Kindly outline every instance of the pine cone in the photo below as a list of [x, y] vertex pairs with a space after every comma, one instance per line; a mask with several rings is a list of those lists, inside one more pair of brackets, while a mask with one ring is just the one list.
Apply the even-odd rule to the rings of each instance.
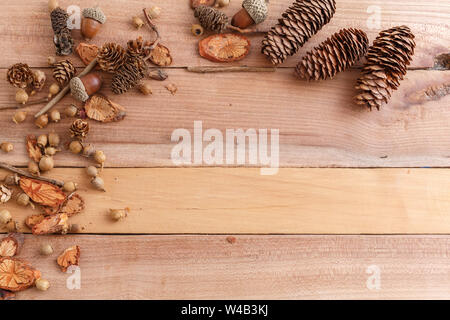
[[60, 56], [66, 56], [71, 54], [73, 50], [74, 42], [70, 30], [66, 28], [60, 31], [60, 32], [55, 34], [54, 37], [54, 43], [56, 50], [56, 54]]
[[336, 33], [306, 54], [298, 64], [296, 68], [296, 74], [299, 78], [309, 80], [323, 80], [327, 78], [332, 78], [338, 73], [352, 66], [366, 54], [369, 42], [366, 33], [362, 30], [350, 28], [351, 29], [343, 29]]
[[409, 65], [413, 55], [415, 46], [414, 36], [407, 26], [398, 26], [381, 32], [368, 51], [367, 62], [362, 71], [362, 75], [357, 81], [356, 89], [360, 92], [355, 98], [356, 104], [367, 106], [370, 110], [374, 106], [379, 110], [383, 102], [387, 103], [391, 95], [392, 91], [397, 89], [407, 70], [407, 65]]
[[284, 62], [288, 56], [292, 56], [315, 34], [326, 24], [330, 21], [335, 12], [336, 7], [335, 0], [296, 0], [283, 14], [277, 25], [270, 30], [262, 41], [262, 52], [270, 59], [273, 64], [278, 64]]
[[140, 57], [144, 58], [145, 57], [149, 55], [151, 50], [144, 48], [152, 45], [149, 41], [144, 41], [142, 37], [138, 37], [136, 40], [132, 40], [128, 41], [127, 46], [128, 47], [127, 51], [129, 56]]
[[130, 57], [127, 61], [117, 72], [114, 76], [112, 80], [112, 91], [116, 94], [122, 94], [137, 85], [145, 76], [147, 70], [147, 66], [142, 58]]
[[58, 7], [52, 11], [50, 15], [51, 17], [51, 21], [53, 30], [55, 34], [60, 33], [63, 29], [67, 28], [67, 21], [69, 17], [69, 16], [66, 11]]
[[69, 130], [72, 137], [77, 139], [79, 140], [83, 140], [87, 135], [89, 131], [89, 123], [81, 119], [76, 119], [72, 124]]
[[118, 44], [114, 43], [106, 43], [100, 49], [97, 57], [98, 63], [101, 69], [106, 72], [113, 73], [122, 67], [125, 62], [127, 58], [127, 52], [123, 47]]
[[217, 9], [205, 6], [200, 6], [194, 9], [194, 16], [198, 19], [200, 23], [205, 29], [220, 33], [225, 30], [229, 22], [228, 16]]
[[7, 79], [9, 83], [18, 88], [26, 88], [33, 80], [33, 74], [31, 70], [27, 64], [22, 63], [18, 63], [11, 66], [8, 70], [7, 75]]
[[62, 86], [63, 86], [67, 83], [75, 76], [76, 70], [74, 66], [71, 61], [67, 60], [63, 60], [54, 64], [53, 76], [56, 81]]

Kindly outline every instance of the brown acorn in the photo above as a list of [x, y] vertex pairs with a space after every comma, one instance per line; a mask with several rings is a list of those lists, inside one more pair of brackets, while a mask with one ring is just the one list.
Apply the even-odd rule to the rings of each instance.
[[102, 26], [106, 21], [106, 17], [100, 8], [96, 7], [94, 8], [88, 8], [84, 9], [82, 13], [83, 17], [81, 25], [81, 32], [83, 36], [87, 39], [92, 39], [98, 33]]
[[267, 0], [244, 0], [242, 4], [242, 9], [236, 13], [233, 17], [231, 22], [232, 26], [238, 27], [239, 28], [244, 29], [252, 25], [261, 23], [266, 20], [268, 13], [267, 3], [266, 5]]
[[100, 74], [96, 72], [92, 72], [80, 78], [75, 76], [70, 82], [71, 93], [74, 98], [80, 101], [84, 102], [88, 100], [90, 96], [97, 92], [102, 88], [103, 80]]

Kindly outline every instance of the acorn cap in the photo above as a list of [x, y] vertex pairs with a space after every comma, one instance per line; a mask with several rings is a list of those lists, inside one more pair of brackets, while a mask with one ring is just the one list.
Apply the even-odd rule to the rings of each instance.
[[96, 7], [94, 8], [88, 8], [84, 9], [82, 13], [84, 18], [90, 18], [97, 21], [102, 24], [104, 24], [106, 21], [106, 17], [105, 15], [100, 8]]
[[89, 98], [89, 96], [86, 91], [85, 87], [83, 83], [79, 77], [74, 77], [70, 82], [71, 95], [76, 99], [83, 102], [87, 101]]
[[266, 20], [268, 13], [268, 8], [265, 0], [244, 0], [242, 4], [242, 6], [248, 13], [253, 20], [254, 20], [255, 24], [257, 24], [261, 23]]

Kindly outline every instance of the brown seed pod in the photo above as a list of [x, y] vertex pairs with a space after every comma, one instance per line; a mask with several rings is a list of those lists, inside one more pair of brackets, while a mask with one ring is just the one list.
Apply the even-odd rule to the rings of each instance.
[[0, 210], [0, 225], [5, 225], [11, 221], [12, 219], [11, 213], [8, 210], [4, 209], [2, 210]]
[[140, 83], [138, 87], [141, 93], [143, 93], [145, 95], [150, 95], [152, 94], [151, 85], [149, 82], [150, 81], [144, 81]]
[[48, 138], [48, 142], [51, 147], [58, 147], [60, 142], [60, 138], [58, 134], [56, 133], [49, 133]]
[[54, 161], [52, 157], [48, 156], [43, 156], [40, 161], [39, 164], [39, 169], [42, 171], [49, 171], [53, 169], [54, 167]]
[[48, 136], [45, 134], [41, 134], [43, 135], [38, 136], [37, 141], [37, 145], [41, 148], [43, 148], [47, 146], [48, 142]]
[[218, 62], [228, 62], [237, 61], [241, 60], [245, 58], [249, 52], [250, 46], [250, 41], [245, 37], [241, 35], [228, 33], [229, 34], [219, 34], [208, 37], [199, 42], [199, 52], [201, 56], [211, 61]]
[[39, 128], [44, 128], [48, 125], [49, 121], [48, 115], [46, 114], [44, 114], [40, 116], [35, 120], [35, 125]]
[[21, 123], [26, 120], [27, 114], [27, 112], [25, 111], [17, 111], [14, 115], [12, 119], [14, 123], [18, 124]]
[[156, 6], [152, 6], [150, 9], [146, 10], [147, 13], [151, 19], [155, 19], [159, 17], [161, 15], [162, 9], [160, 7]]
[[47, 243], [43, 243], [40, 248], [40, 253], [43, 255], [48, 256], [52, 254], [53, 254], [53, 249], [51, 245]]
[[25, 193], [21, 193], [17, 196], [16, 200], [17, 204], [18, 204], [25, 207], [29, 205], [30, 204], [30, 200], [29, 196]]
[[198, 7], [199, 6], [206, 6], [211, 7], [215, 5], [216, 0], [191, 0], [191, 7], [194, 9]]
[[161, 44], [159, 44], [150, 52], [149, 59], [152, 63], [158, 66], [168, 66], [172, 64], [173, 60], [169, 49]]
[[8, 142], [3, 142], [5, 143], [1, 143], [0, 147], [3, 152], [8, 153], [14, 150], [14, 147], [12, 143]]
[[91, 144], [87, 144], [83, 146], [82, 155], [83, 156], [88, 158], [94, 155], [95, 151], [95, 149], [93, 145]]
[[57, 152], [58, 150], [56, 148], [52, 147], [48, 147], [44, 149], [46, 150], [45, 151], [44, 154], [48, 156], [54, 156]]
[[90, 166], [86, 168], [86, 172], [88, 176], [93, 178], [97, 176], [98, 174], [98, 169], [94, 166]]
[[59, 111], [57, 110], [52, 110], [50, 113], [50, 118], [52, 121], [56, 123], [60, 121], [61, 119], [61, 115]]
[[26, 104], [28, 102], [29, 96], [25, 90], [23, 89], [19, 89], [16, 93], [15, 97], [15, 101], [20, 104]]
[[204, 29], [201, 25], [197, 24], [193, 24], [191, 28], [191, 31], [193, 35], [198, 36], [199, 36], [203, 35], [204, 31]]
[[55, 95], [59, 93], [60, 89], [60, 87], [57, 83], [53, 83], [49, 88], [49, 91], [48, 98], [50, 98]]
[[101, 165], [102, 167], [102, 169], [106, 160], [106, 156], [103, 151], [96, 151], [94, 155], [94, 157], [95, 161]]
[[134, 25], [136, 29], [140, 29], [145, 23], [144, 22], [140, 17], [136, 16], [132, 18], [133, 25]]
[[77, 190], [77, 186], [78, 186], [77, 184], [71, 181], [69, 182], [64, 183], [63, 188], [64, 191], [70, 193], [71, 193]]
[[77, 154], [81, 153], [83, 146], [80, 141], [74, 140], [76, 141], [72, 141], [69, 145], [69, 149], [72, 153]]
[[100, 8], [96, 7], [94, 8], [88, 8], [84, 9], [82, 13], [83, 17], [81, 27], [81, 32], [83, 36], [87, 39], [92, 39], [98, 33], [102, 26], [106, 21], [106, 17]]
[[31, 174], [35, 175], [39, 175], [40, 174], [39, 165], [35, 162], [31, 160], [30, 160], [28, 164], [28, 170]]
[[66, 107], [65, 111], [64, 109], [64, 114], [68, 117], [74, 117], [78, 114], [79, 110], [78, 109], [75, 105], [71, 105], [71, 106]]
[[104, 184], [104, 180], [98, 176], [96, 176], [91, 180], [91, 184], [98, 190], [105, 192], [106, 192]]

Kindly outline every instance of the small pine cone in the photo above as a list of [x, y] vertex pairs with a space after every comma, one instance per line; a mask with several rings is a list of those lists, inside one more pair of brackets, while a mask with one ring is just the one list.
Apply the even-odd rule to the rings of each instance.
[[353, 65], [366, 54], [369, 42], [366, 33], [362, 30], [350, 28], [351, 29], [343, 29], [336, 33], [306, 54], [298, 64], [296, 68], [296, 74], [298, 78], [308, 80], [323, 80], [327, 78], [333, 78], [337, 73], [345, 70]]
[[114, 76], [112, 80], [112, 91], [116, 94], [122, 94], [126, 92], [130, 89], [134, 87], [146, 76], [147, 66], [142, 58], [133, 57], [129, 57], [127, 61], [117, 72]]
[[100, 49], [97, 57], [98, 63], [101, 69], [106, 72], [113, 73], [122, 67], [126, 61], [127, 57], [127, 52], [123, 47], [118, 44], [114, 43], [106, 43]]
[[73, 50], [74, 42], [73, 37], [72, 39], [71, 31], [67, 28], [63, 28], [60, 32], [55, 34], [54, 37], [54, 43], [56, 50], [56, 54], [60, 56], [66, 56], [71, 54]]
[[265, 37], [262, 42], [262, 52], [270, 59], [273, 64], [279, 64], [285, 61], [288, 57], [293, 55], [314, 35], [326, 24], [330, 21], [334, 14], [336, 9], [335, 0], [296, 0], [283, 14], [277, 25], [271, 28]]
[[67, 60], [62, 60], [54, 65], [53, 76], [56, 81], [62, 86], [66, 84], [75, 76], [76, 70], [74, 66], [71, 61]]
[[51, 17], [51, 21], [53, 30], [55, 34], [60, 33], [63, 29], [67, 28], [67, 21], [69, 17], [69, 16], [66, 11], [58, 7], [52, 11], [50, 15]]
[[141, 57], [143, 58], [149, 55], [151, 50], [145, 48], [151, 46], [151, 43], [148, 41], [144, 41], [142, 37], [138, 37], [136, 40], [132, 40], [128, 41], [127, 46], [127, 51], [129, 56], [137, 57]]
[[75, 138], [79, 140], [83, 140], [87, 135], [89, 131], [89, 123], [81, 119], [78, 119], [74, 121], [69, 129], [71, 136], [71, 137]]
[[210, 30], [219, 33], [223, 32], [226, 29], [229, 22], [228, 16], [217, 9], [206, 6], [200, 6], [194, 9], [194, 16], [198, 19], [200, 23], [206, 30]]
[[387, 30], [381, 31], [368, 51], [367, 62], [363, 68], [361, 77], [357, 81], [356, 89], [360, 92], [355, 98], [356, 104], [365, 106], [371, 109], [375, 107], [379, 110], [383, 102], [387, 103], [391, 95], [392, 91], [397, 89], [407, 70], [407, 65], [409, 65], [414, 53], [415, 45], [414, 36], [411, 31], [407, 26], [399, 26]]
[[26, 88], [33, 80], [33, 73], [27, 64], [21, 63], [17, 63], [10, 67], [7, 72], [7, 79], [9, 83], [18, 88]]

